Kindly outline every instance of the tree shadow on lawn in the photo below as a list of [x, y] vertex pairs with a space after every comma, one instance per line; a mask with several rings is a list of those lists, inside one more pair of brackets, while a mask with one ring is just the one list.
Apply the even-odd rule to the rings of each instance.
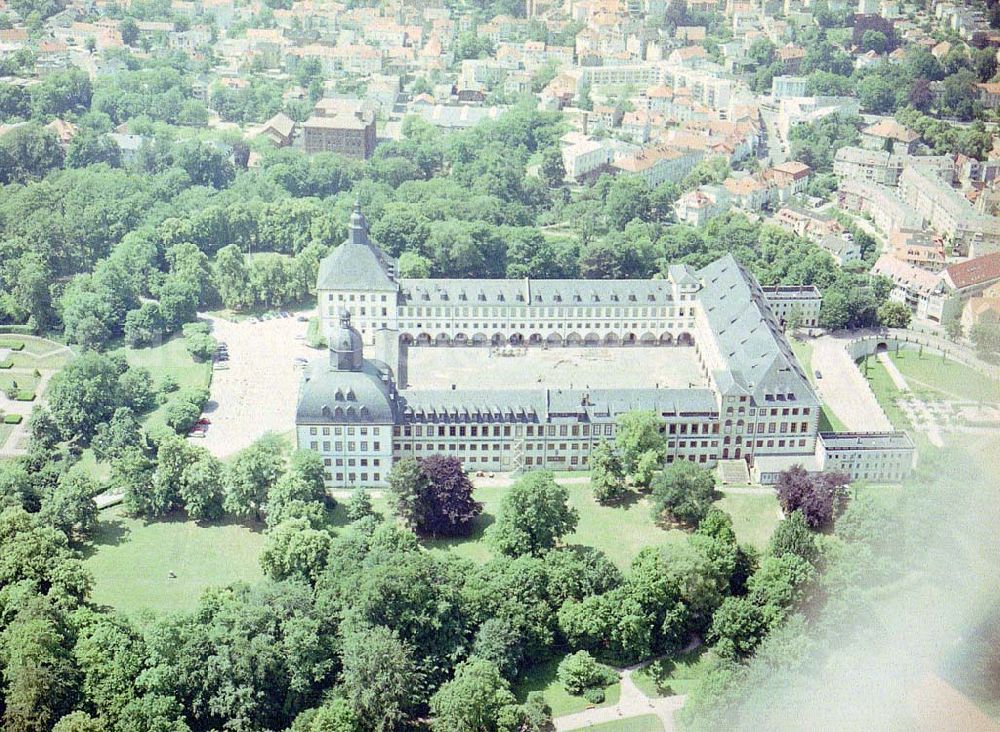
[[444, 549], [448, 549], [465, 543], [481, 543], [485, 541], [486, 530], [497, 520], [493, 514], [483, 512], [471, 522], [471, 528], [467, 534], [456, 536], [442, 536], [422, 535], [421, 540], [426, 546]]
[[[692, 532], [698, 528], [698, 524], [685, 523], [674, 518], [668, 511], [664, 511], [660, 516], [653, 516], [653, 521], [656, 526], [666, 531], [677, 529], [681, 531]], [[717, 489], [712, 492], [711, 500], [713, 504], [725, 497], [725, 493]]]
[[120, 517], [110, 519], [100, 519], [93, 537], [80, 551], [85, 559], [95, 555], [101, 546], [117, 546], [129, 541], [131, 530], [125, 523], [124, 519]]
[[653, 682], [657, 694], [664, 696], [671, 696], [685, 693], [692, 680], [691, 669], [708, 649], [704, 643], [689, 651], [658, 659], [652, 661], [642, 668], [638, 673]]
[[631, 488], [626, 491], [624, 495], [617, 499], [603, 503], [594, 499], [599, 506], [606, 508], [616, 508], [627, 509], [642, 501], [643, 499], [648, 497], [648, 492], [641, 492], [635, 488]]

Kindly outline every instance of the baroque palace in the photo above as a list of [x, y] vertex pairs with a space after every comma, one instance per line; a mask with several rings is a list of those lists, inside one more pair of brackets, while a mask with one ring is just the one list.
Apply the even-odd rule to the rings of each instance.
[[[697, 270], [681, 265], [670, 266], [667, 278], [650, 280], [469, 280], [398, 278], [394, 261], [370, 241], [364, 216], [356, 205], [347, 239], [321, 263], [317, 288], [321, 322], [330, 353], [305, 367], [296, 416], [297, 444], [323, 455], [331, 486], [384, 486], [395, 459], [439, 453], [458, 456], [469, 470], [586, 469], [589, 452], [601, 439], [614, 439], [617, 416], [634, 410], [652, 410], [663, 418], [669, 462], [684, 458], [709, 467], [724, 459], [787, 465], [816, 459], [820, 403], [787, 342], [775, 310], [785, 306], [789, 287], [766, 290], [730, 255]], [[497, 346], [558, 347], [597, 345], [634, 348], [637, 359], [670, 359], [677, 346], [693, 346], [705, 385], [691, 388], [561, 389], [515, 384], [503, 389], [409, 389], [406, 384], [406, 355], [412, 348]], [[818, 293], [791, 287], [794, 301], [818, 308]]]

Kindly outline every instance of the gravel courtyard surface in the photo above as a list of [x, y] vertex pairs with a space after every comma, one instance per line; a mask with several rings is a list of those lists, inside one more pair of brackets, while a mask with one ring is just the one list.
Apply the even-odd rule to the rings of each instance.
[[204, 438], [193, 440], [220, 457], [228, 456], [247, 446], [267, 432], [288, 433], [294, 429], [294, 418], [301, 371], [294, 361], [297, 356], [311, 360], [325, 356], [326, 352], [309, 348], [304, 341], [295, 338], [306, 334], [307, 323], [299, 322], [293, 317], [281, 318], [254, 323], [246, 321], [236, 323], [208, 316], [201, 316], [213, 323], [213, 335], [219, 342], [227, 344], [230, 357], [227, 370], [214, 370], [209, 402], [204, 413], [212, 422]]
[[682, 388], [707, 386], [707, 381], [700, 375], [694, 347], [566, 347], [542, 348], [434, 347], [410, 347], [408, 361], [409, 389], [449, 389], [454, 384], [457, 388], [500, 389], [552, 387], [557, 388]]

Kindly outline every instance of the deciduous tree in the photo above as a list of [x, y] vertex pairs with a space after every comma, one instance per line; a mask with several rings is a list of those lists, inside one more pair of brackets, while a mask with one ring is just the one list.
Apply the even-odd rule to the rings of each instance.
[[545, 551], [554, 547], [561, 538], [575, 529], [578, 521], [578, 512], [568, 504], [568, 490], [555, 482], [552, 473], [545, 471], [535, 471], [527, 474], [514, 483], [504, 495], [497, 521], [488, 531], [489, 540], [502, 553], [513, 556], [528, 554], [540, 555]]

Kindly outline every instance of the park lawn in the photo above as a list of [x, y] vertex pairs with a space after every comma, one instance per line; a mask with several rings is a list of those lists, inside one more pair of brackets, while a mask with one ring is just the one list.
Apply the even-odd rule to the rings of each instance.
[[918, 394], [931, 392], [933, 396], [942, 396], [946, 398], [967, 400], [979, 402], [983, 401], [1000, 402], [1000, 383], [972, 368], [955, 361], [943, 360], [940, 355], [909, 350], [899, 350], [888, 355], [906, 379], [912, 390]]
[[869, 497], [878, 505], [890, 511], [895, 511], [905, 491], [904, 484], [876, 484], [860, 482], [856, 484], [852, 484], [850, 490], [853, 497]]
[[[142, 348], [125, 347], [122, 350], [130, 366], [146, 368], [151, 373], [155, 387], [159, 387], [163, 379], [168, 376], [172, 377], [181, 389], [189, 387], [209, 387], [211, 380], [212, 368], [210, 362], [201, 363], [195, 362], [186, 349], [183, 336], [176, 336], [156, 347]], [[146, 428], [163, 423], [166, 407], [169, 402], [169, 396], [167, 401], [145, 416], [142, 421]]]
[[640, 669], [633, 672], [632, 679], [635, 684], [643, 693], [652, 698], [686, 694], [701, 674], [700, 660], [707, 648], [703, 645], [691, 651], [667, 658], [657, 660]]
[[93, 601], [100, 605], [109, 605], [127, 614], [134, 614], [147, 610], [160, 614], [193, 609], [204, 589], [214, 586], [224, 586], [238, 581], [257, 582], [264, 578], [258, 563], [258, 556], [264, 542], [264, 534], [237, 523], [200, 525], [192, 521], [177, 519], [147, 523], [124, 516], [119, 507], [101, 513], [101, 522], [84, 564], [94, 577]]
[[10, 360], [15, 368], [23, 368], [54, 371], [63, 368], [73, 355], [68, 351], [64, 351], [41, 358], [40, 359], [37, 355], [26, 351], [24, 351], [10, 354]]
[[821, 432], [844, 432], [848, 431], [845, 425], [829, 407], [827, 404], [822, 404], [818, 427]]
[[80, 459], [73, 468], [103, 483], [110, 478], [111, 472], [111, 466], [108, 462], [102, 463], [98, 463], [95, 455], [93, 449], [89, 447], [81, 452]]
[[[647, 714], [588, 726], [584, 728], [577, 728], [581, 731], [586, 730], [590, 732], [663, 732], [664, 727], [657, 716], [652, 714]], [[570, 732], [578, 732], [574, 730]]]
[[896, 403], [901, 394], [882, 364], [876, 358], [868, 358], [866, 367], [863, 362], [860, 367], [875, 395], [877, 400], [896, 429], [909, 431], [912, 435], [914, 431], [912, 426], [905, 414]]
[[733, 518], [733, 526], [737, 539], [741, 543], [747, 543], [761, 550], [766, 548], [775, 529], [782, 518], [776, 494], [762, 494], [724, 493], [723, 497], [713, 504], [727, 513]]
[[5, 391], [10, 388], [16, 382], [18, 390], [25, 390], [34, 391], [38, 385], [40, 379], [35, 377], [33, 373], [14, 372], [6, 371], [0, 371], [0, 390]]
[[[683, 541], [686, 535], [682, 530], [660, 528], [652, 519], [650, 506], [647, 499], [634, 499], [617, 506], [602, 506], [594, 500], [589, 483], [567, 484], [570, 505], [576, 508], [579, 514], [579, 521], [576, 531], [563, 539], [565, 544], [590, 546], [601, 550], [621, 569], [627, 569], [635, 555], [644, 547]], [[473, 496], [484, 504], [483, 514], [478, 518], [470, 535], [462, 539], [425, 540], [424, 545], [435, 551], [452, 553], [482, 564], [493, 557], [493, 552], [486, 542], [485, 531], [495, 520], [506, 487], [484, 486], [476, 489]]]
[[813, 348], [810, 340], [791, 337], [788, 340], [793, 352], [798, 360], [811, 384], [815, 387], [815, 380], [813, 370], [811, 364]]
[[620, 698], [620, 683], [616, 682], [605, 688], [605, 700], [600, 704], [594, 706], [583, 697], [569, 694], [559, 680], [557, 674], [557, 668], [563, 657], [557, 657], [545, 663], [533, 667], [523, 674], [514, 684], [512, 690], [520, 703], [524, 702], [530, 692], [540, 692], [551, 708], [554, 717], [575, 713], [593, 707], [615, 706]]
[[7, 424], [0, 421], [0, 448], [4, 445], [17, 426], [18, 425]]

